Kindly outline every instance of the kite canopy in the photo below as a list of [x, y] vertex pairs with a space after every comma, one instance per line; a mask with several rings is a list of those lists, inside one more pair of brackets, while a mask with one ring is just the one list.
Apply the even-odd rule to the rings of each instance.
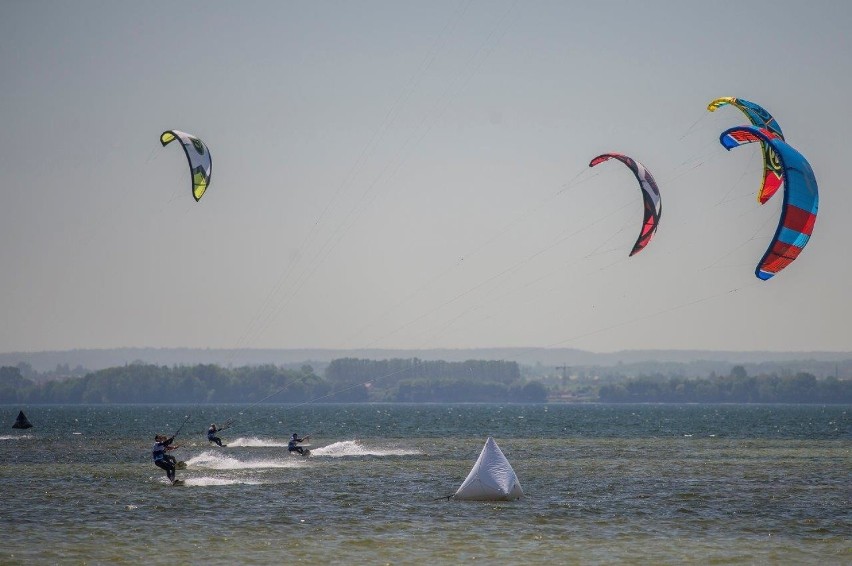
[[492, 437], [488, 437], [484, 447], [472, 469], [453, 497], [462, 500], [485, 501], [509, 501], [523, 498], [523, 491], [514, 471], [506, 458]]
[[[784, 136], [779, 124], [769, 112], [759, 105], [744, 99], [732, 97], [723, 97], [714, 100], [708, 105], [708, 109], [711, 113], [723, 105], [731, 105], [741, 110], [754, 126], [766, 130], [783, 141]], [[757, 196], [759, 202], [763, 204], [771, 198], [782, 184], [782, 169], [777, 156], [766, 143], [761, 142], [761, 147], [764, 164], [764, 172], [763, 181]]]
[[642, 191], [644, 210], [644, 216], [640, 234], [629, 256], [632, 256], [641, 251], [650, 241], [657, 229], [661, 216], [661, 197], [657, 184], [648, 170], [640, 163], [622, 154], [614, 153], [607, 153], [598, 156], [591, 160], [589, 167], [593, 167], [610, 159], [619, 160], [632, 170], [639, 184]]
[[728, 150], [749, 143], [759, 142], [768, 145], [778, 157], [783, 174], [785, 188], [783, 204], [779, 224], [769, 247], [755, 269], [756, 276], [762, 280], [767, 280], [782, 270], [795, 260], [808, 242], [813, 230], [818, 210], [818, 188], [814, 173], [806, 158], [795, 149], [769, 131], [751, 126], [739, 126], [727, 130], [720, 135], [720, 142]]
[[195, 200], [199, 201], [206, 191], [211, 181], [212, 173], [212, 159], [209, 151], [205, 144], [198, 138], [190, 134], [177, 130], [169, 130], [162, 133], [160, 137], [161, 145], [166, 146], [177, 138], [180, 142], [187, 157], [192, 178], [192, 193]]

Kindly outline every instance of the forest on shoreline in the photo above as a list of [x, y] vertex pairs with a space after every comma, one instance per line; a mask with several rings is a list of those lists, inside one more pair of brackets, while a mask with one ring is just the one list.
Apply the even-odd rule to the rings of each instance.
[[23, 376], [19, 367], [0, 367], [0, 403], [104, 404], [109, 403], [294, 403], [315, 402], [338, 403], [379, 402], [500, 402], [542, 403], [547, 401], [547, 390], [541, 383], [522, 379], [517, 362], [492, 361], [442, 362], [424, 361], [416, 359], [375, 361], [354, 359], [334, 360], [326, 369], [323, 376], [317, 375], [309, 364], [296, 370], [268, 365], [228, 368], [207, 364], [173, 367], [134, 363], [93, 372], [80, 377], [38, 381]]
[[790, 376], [765, 375], [752, 377], [736, 373], [736, 366], [733, 375], [691, 380], [680, 378], [642, 377], [621, 383], [605, 385], [599, 388], [598, 397], [599, 402], [616, 403], [760, 403], [852, 404], [852, 381], [830, 377], [820, 380], [811, 374], [801, 373]]
[[546, 381], [524, 376], [517, 362], [477, 360], [454, 362], [407, 359], [375, 360], [345, 358], [333, 360], [320, 376], [307, 364], [295, 369], [269, 364], [228, 368], [212, 364], [165, 366], [137, 362], [61, 379], [39, 380], [25, 376], [21, 367], [9, 366], [0, 367], [0, 404], [223, 403], [360, 403], [365, 402], [444, 403], [467, 402], [518, 403], [544, 403], [550, 401], [624, 403], [795, 403], [852, 404], [852, 381], [830, 377], [819, 379], [809, 373], [748, 375], [742, 366], [734, 366], [729, 375], [691, 378], [658, 374], [600, 380], [595, 376], [577, 380]]

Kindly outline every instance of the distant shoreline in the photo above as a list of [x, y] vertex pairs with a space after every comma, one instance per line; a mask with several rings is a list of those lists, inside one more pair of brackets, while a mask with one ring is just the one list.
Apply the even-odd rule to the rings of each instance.
[[39, 372], [51, 371], [58, 365], [78, 366], [91, 371], [139, 362], [158, 365], [177, 365], [214, 364], [226, 367], [237, 367], [247, 365], [273, 364], [286, 367], [307, 364], [321, 367], [335, 359], [346, 358], [379, 359], [402, 359], [417, 358], [429, 361], [462, 361], [477, 359], [513, 361], [525, 366], [591, 366], [612, 367], [627, 364], [689, 364], [702, 367], [729, 364], [772, 364], [802, 361], [824, 364], [849, 362], [852, 367], [852, 352], [807, 351], [797, 352], [688, 350], [632, 350], [598, 353], [568, 348], [544, 348], [530, 347], [416, 350], [412, 349], [367, 349], [355, 350], [310, 348], [296, 349], [225, 349], [124, 347], [0, 353], [0, 366], [13, 366], [24, 362]]

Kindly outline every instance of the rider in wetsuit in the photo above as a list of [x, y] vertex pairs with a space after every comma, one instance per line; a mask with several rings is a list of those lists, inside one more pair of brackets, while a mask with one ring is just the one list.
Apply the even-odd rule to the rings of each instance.
[[174, 440], [174, 436], [167, 438], [163, 435], [159, 434], [155, 436], [155, 443], [152, 449], [152, 455], [155, 465], [165, 470], [168, 478], [170, 482], [174, 483], [176, 474], [176, 459], [172, 456], [166, 454], [166, 452], [177, 448], [177, 445], [171, 445]]
[[217, 428], [215, 424], [216, 423], [212, 423], [209, 428], [207, 432], [207, 438], [209, 442], [214, 442], [220, 447], [224, 446], [223, 445], [220, 438], [216, 436]]
[[297, 452], [303, 456], [305, 451], [303, 447], [297, 445], [302, 442], [303, 442], [309, 437], [301, 438], [298, 437], [297, 433], [293, 433], [288, 443], [288, 452]]

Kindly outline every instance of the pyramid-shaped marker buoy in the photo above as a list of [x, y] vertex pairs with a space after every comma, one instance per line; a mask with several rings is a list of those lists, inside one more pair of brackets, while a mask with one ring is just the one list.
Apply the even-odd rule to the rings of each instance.
[[514, 470], [492, 437], [488, 437], [484, 447], [472, 469], [465, 480], [453, 496], [454, 499], [481, 501], [509, 501], [523, 498], [523, 491]]
[[12, 428], [21, 429], [27, 429], [33, 426], [29, 421], [23, 412], [24, 411], [20, 411], [18, 416], [15, 422], [12, 426]]

